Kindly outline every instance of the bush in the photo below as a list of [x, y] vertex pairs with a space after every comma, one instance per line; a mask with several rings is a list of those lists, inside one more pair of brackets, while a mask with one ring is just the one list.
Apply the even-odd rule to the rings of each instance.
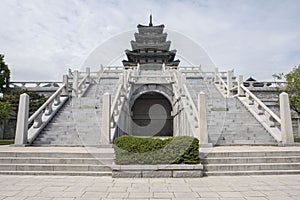
[[138, 137], [125, 135], [115, 139], [114, 144], [115, 156], [115, 160], [116, 164], [124, 165], [127, 164], [192, 164], [196, 164], [200, 163], [199, 152], [199, 140], [195, 138], [186, 136], [164, 138], [152, 137]]

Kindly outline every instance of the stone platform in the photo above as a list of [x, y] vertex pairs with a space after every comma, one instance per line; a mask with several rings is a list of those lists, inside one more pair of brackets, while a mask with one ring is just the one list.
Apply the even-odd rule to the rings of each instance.
[[175, 165], [116, 165], [112, 166], [112, 177], [115, 178], [199, 178], [203, 176], [203, 167], [201, 164], [191, 165], [177, 164], [179, 165], [173, 164]]

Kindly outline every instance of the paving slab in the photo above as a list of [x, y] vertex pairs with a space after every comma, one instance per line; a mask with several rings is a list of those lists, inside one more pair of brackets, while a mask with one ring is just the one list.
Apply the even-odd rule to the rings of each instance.
[[265, 200], [282, 199], [287, 200], [292, 199], [294, 200], [299, 199], [300, 192], [300, 175], [278, 175], [256, 176], [238, 176], [232, 177], [228, 176], [196, 178], [192, 179], [186, 178], [156, 178], [124, 179], [120, 179], [108, 177], [89, 177], [83, 176], [79, 177], [61, 176], [17, 176], [1, 175], [0, 178], [1, 187], [0, 192], [0, 199], [8, 200], [12, 199], [16, 200], [21, 199], [32, 200], [36, 199], [41, 200], [56, 200], [61, 199], [66, 200], [73, 199], [71, 200], [118, 199], [173, 199], [211, 199], [226, 200], [230, 199], [257, 200]]

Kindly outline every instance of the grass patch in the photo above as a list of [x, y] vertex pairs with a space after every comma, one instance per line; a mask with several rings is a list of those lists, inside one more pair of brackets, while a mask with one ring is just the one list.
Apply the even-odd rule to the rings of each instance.
[[224, 108], [220, 107], [221, 108], [211, 108], [211, 111], [228, 111], [229, 109], [228, 108]]
[[10, 140], [0, 140], [0, 145], [3, 145], [14, 144], [14, 140], [12, 139]]
[[95, 106], [81, 106], [78, 108], [83, 109], [95, 109]]
[[300, 143], [300, 138], [294, 138], [294, 142]]

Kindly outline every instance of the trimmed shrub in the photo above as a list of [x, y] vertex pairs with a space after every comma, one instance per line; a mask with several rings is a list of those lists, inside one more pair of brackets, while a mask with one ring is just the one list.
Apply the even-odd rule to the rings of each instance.
[[199, 152], [199, 140], [196, 138], [185, 136], [163, 138], [155, 137], [137, 137], [133, 136], [123, 135], [123, 136], [116, 138], [114, 142], [115, 158], [115, 163], [120, 165], [131, 164], [192, 164], [196, 164], [200, 163]]

